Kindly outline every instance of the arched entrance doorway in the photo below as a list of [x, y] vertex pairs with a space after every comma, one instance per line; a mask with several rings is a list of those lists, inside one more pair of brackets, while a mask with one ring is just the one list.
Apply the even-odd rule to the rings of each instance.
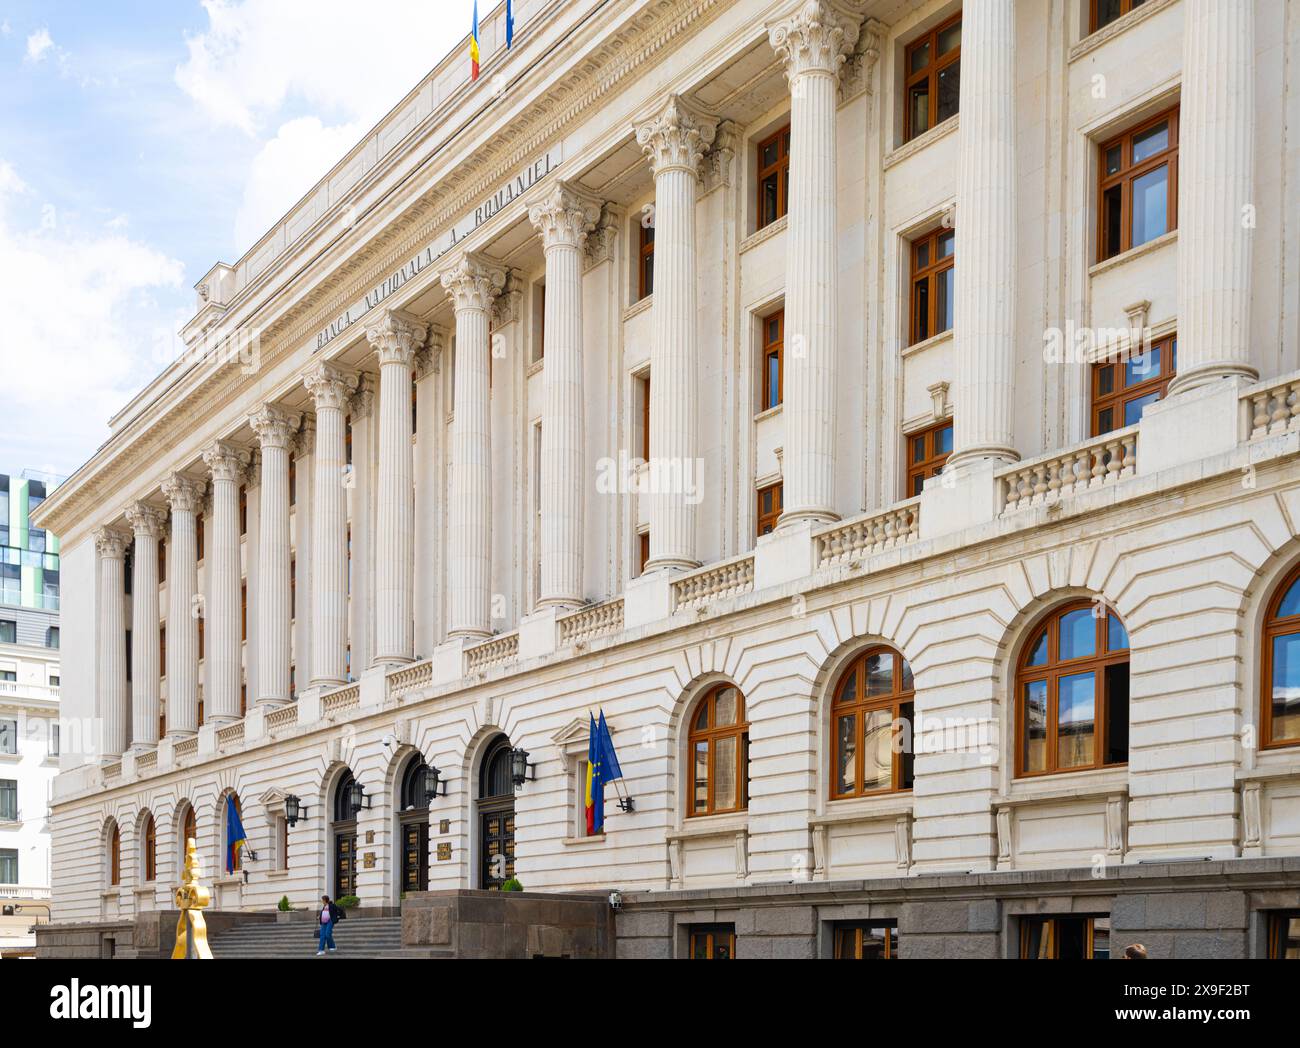
[[332, 803], [331, 844], [332, 860], [331, 893], [334, 899], [356, 894], [356, 879], [357, 809], [353, 798], [354, 778], [350, 770], [345, 770], [340, 776], [335, 786]]
[[400, 850], [399, 877], [399, 893], [428, 890], [429, 811], [425, 794], [425, 762], [418, 756], [409, 761], [400, 782], [398, 801], [398, 837]]
[[500, 735], [489, 744], [480, 767], [478, 798], [476, 802], [479, 839], [479, 861], [478, 886], [487, 889], [498, 889], [515, 874], [515, 801], [511, 762], [511, 745], [506, 736]]

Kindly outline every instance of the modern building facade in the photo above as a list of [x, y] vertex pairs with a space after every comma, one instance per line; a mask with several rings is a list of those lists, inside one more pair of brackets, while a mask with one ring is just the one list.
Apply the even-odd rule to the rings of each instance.
[[[55, 918], [94, 931], [167, 907], [186, 836], [195, 836], [222, 911], [260, 910], [329, 893], [392, 909], [422, 890], [494, 887], [515, 876], [529, 891], [621, 890], [620, 956], [1107, 956], [1110, 938], [1147, 939], [1154, 955], [1294, 956], [1300, 931], [1300, 419], [1299, 3], [1294, 0], [737, 0], [536, 0], [515, 4], [515, 46], [505, 50], [502, 9], [483, 20], [483, 77], [472, 83], [461, 53], [444, 60], [246, 256], [205, 276], [185, 339], [191, 350], [114, 417], [107, 444], [42, 506], [39, 521], [63, 535], [66, 717], [93, 727], [64, 744], [53, 812]], [[582, 817], [590, 713], [605, 711], [624, 774], [599, 834]], [[232, 794], [250, 842], [234, 871], [224, 849]]]
[[60, 671], [58, 538], [30, 525], [30, 513], [45, 499], [51, 480], [26, 474], [20, 476], [0, 475], [0, 551], [3, 586], [0, 590], [0, 957], [31, 956], [35, 946], [34, 926], [50, 917], [50, 834], [48, 820], [52, 783], [58, 766]]

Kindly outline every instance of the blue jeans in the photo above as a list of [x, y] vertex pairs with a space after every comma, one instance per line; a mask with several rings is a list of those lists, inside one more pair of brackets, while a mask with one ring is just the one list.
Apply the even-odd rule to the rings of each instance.
[[318, 951], [324, 952], [327, 948], [332, 949], [336, 949], [333, 934], [333, 922], [329, 921], [320, 925], [320, 927]]

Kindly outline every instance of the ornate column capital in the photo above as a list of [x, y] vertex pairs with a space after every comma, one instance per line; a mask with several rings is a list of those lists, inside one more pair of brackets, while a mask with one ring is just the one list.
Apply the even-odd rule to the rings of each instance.
[[197, 513], [201, 506], [206, 483], [184, 474], [176, 473], [168, 477], [160, 487], [173, 513], [180, 512]]
[[[377, 398], [376, 383], [376, 377], [370, 373], [362, 373], [360, 377], [357, 391], [353, 395], [349, 404], [349, 413], [355, 422], [370, 416]], [[415, 354], [412, 353], [412, 365], [413, 367]]]
[[249, 416], [249, 424], [257, 436], [262, 447], [282, 448], [287, 449], [303, 418], [299, 413], [290, 411], [268, 404]]
[[357, 374], [327, 362], [320, 362], [310, 369], [303, 377], [304, 386], [314, 397], [317, 410], [328, 408], [339, 410], [345, 409], [352, 394], [357, 388], [360, 380]]
[[870, 94], [874, 93], [872, 85], [873, 74], [879, 60], [881, 44], [888, 37], [888, 27], [875, 19], [869, 19], [862, 25], [857, 43], [847, 58], [840, 79], [840, 101], [846, 101], [864, 92]]
[[316, 419], [314, 414], [306, 413], [303, 417], [300, 427], [292, 444], [291, 451], [297, 456], [309, 456], [314, 453], [316, 428]]
[[131, 534], [121, 529], [110, 527], [101, 527], [94, 532], [95, 547], [99, 557], [103, 559], [124, 559], [126, 548], [130, 545], [132, 538]]
[[602, 208], [601, 216], [594, 230], [590, 232], [586, 240], [584, 256], [584, 271], [588, 271], [604, 262], [613, 260], [621, 212], [607, 205]]
[[251, 460], [250, 451], [224, 441], [218, 441], [203, 451], [201, 456], [205, 464], [211, 472], [214, 481], [227, 481], [237, 484], [242, 483]]
[[842, 67], [857, 42], [861, 21], [834, 6], [827, 0], [804, 0], [792, 15], [768, 26], [769, 40], [779, 60], [784, 63], [787, 80], [793, 83], [799, 76], [811, 73], [838, 77]]
[[555, 246], [580, 247], [601, 216], [601, 201], [580, 188], [564, 181], [556, 181], [545, 193], [528, 204], [529, 220], [542, 236], [544, 250]]
[[385, 310], [378, 319], [367, 324], [365, 328], [366, 337], [371, 347], [376, 351], [381, 366], [391, 363], [402, 364], [408, 368], [412, 366], [414, 356], [423, 344], [427, 334], [427, 325], [407, 312], [399, 310]]
[[415, 375], [418, 381], [431, 373], [440, 373], [441, 356], [445, 343], [445, 334], [440, 328], [430, 327], [425, 344], [416, 354], [414, 362]]
[[483, 256], [466, 251], [440, 273], [441, 285], [452, 295], [455, 311], [471, 310], [486, 311], [491, 308], [493, 301], [506, 284], [506, 270]]
[[716, 118], [690, 105], [677, 95], [672, 93], [658, 111], [638, 123], [635, 129], [637, 142], [651, 159], [652, 171], [656, 176], [662, 171], [677, 169], [687, 170], [698, 176], [701, 157], [714, 140], [718, 122]]
[[137, 538], [159, 539], [162, 535], [165, 527], [165, 511], [149, 503], [141, 501], [133, 504], [127, 509], [125, 516]]

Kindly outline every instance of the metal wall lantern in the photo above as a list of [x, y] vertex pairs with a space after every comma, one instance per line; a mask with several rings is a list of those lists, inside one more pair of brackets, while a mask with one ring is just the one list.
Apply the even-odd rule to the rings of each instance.
[[285, 818], [289, 827], [293, 827], [301, 819], [305, 821], [308, 817], [307, 808], [298, 796], [290, 794], [285, 796], [284, 800]]
[[529, 752], [521, 748], [515, 748], [510, 751], [512, 779], [514, 786], [518, 788], [528, 781], [536, 781], [535, 773], [536, 765], [528, 762]]
[[447, 797], [447, 781], [441, 778], [440, 770], [435, 766], [425, 765], [420, 772], [421, 779], [420, 788], [425, 801], [425, 807], [430, 806], [437, 797]]
[[370, 797], [365, 794], [364, 788], [360, 781], [354, 779], [348, 788], [348, 806], [354, 815], [363, 809], [369, 810], [371, 806]]

